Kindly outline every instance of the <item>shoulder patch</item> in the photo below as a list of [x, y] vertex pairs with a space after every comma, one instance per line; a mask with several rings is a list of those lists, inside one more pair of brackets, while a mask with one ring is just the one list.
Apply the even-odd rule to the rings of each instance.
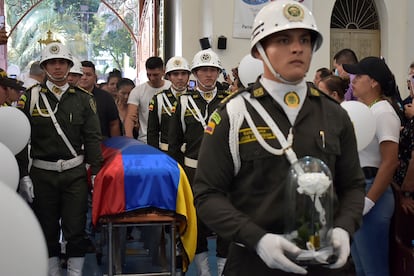
[[27, 97], [24, 93], [21, 97], [20, 95], [19, 101], [18, 99], [17, 107], [21, 109], [24, 109], [27, 99]]
[[310, 91], [311, 95], [316, 96], [320, 96], [321, 93], [316, 89], [312, 87], [311, 86]]
[[149, 111], [153, 111], [154, 110], [155, 98], [157, 97], [153, 96], [155, 97], [151, 98], [149, 105]]

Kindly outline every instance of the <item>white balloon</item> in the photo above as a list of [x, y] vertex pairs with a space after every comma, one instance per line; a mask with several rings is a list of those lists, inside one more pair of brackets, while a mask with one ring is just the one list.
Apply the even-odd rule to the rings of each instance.
[[14, 107], [0, 107], [0, 129], [2, 130], [0, 133], [0, 142], [7, 146], [14, 154], [18, 153], [25, 147], [28, 142], [30, 137], [31, 129], [29, 121], [23, 112], [18, 109]]
[[5, 145], [0, 142], [0, 182], [2, 182], [16, 192], [19, 181], [19, 171], [18, 164], [15, 157], [11, 151]]
[[254, 83], [259, 75], [263, 74], [264, 70], [263, 67], [263, 62], [260, 60], [255, 58], [249, 54], [242, 58], [238, 67], [238, 72], [241, 83], [246, 87], [251, 83]]
[[368, 106], [360, 102], [356, 101], [345, 101], [340, 104], [347, 111], [350, 118], [353, 123], [357, 142], [358, 151], [360, 151], [366, 147], [372, 140], [375, 134], [376, 128], [376, 121], [374, 116]]
[[14, 191], [8, 188], [4, 184], [0, 184], [0, 219], [3, 223], [0, 223], [0, 257], [0, 275], [47, 275], [48, 267], [48, 254], [45, 239], [41, 228], [33, 212], [25, 201]]

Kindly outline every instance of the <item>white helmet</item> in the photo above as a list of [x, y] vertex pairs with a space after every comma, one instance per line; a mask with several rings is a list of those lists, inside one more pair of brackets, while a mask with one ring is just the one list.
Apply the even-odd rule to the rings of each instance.
[[69, 73], [78, 74], [83, 75], [83, 68], [81, 63], [78, 58], [74, 57], [72, 57], [73, 63], [73, 65], [70, 70]]
[[174, 56], [176, 57], [171, 57], [168, 61], [166, 65], [166, 71], [165, 73], [167, 74], [172, 71], [182, 70], [187, 71], [190, 73], [191, 73], [188, 62], [185, 58], [178, 56]]
[[69, 61], [70, 62], [70, 66], [73, 66], [73, 59], [72, 55], [69, 51], [63, 44], [57, 42], [54, 42], [47, 44], [45, 48], [42, 51], [40, 61], [40, 66], [44, 68], [44, 62], [48, 60], [55, 59], [64, 59]]
[[262, 8], [256, 16], [253, 25], [253, 29], [251, 37], [251, 51], [255, 48], [256, 44], [264, 38], [272, 34], [286, 30], [293, 29], [306, 29], [311, 31], [312, 35], [312, 40], [314, 51], [318, 50], [322, 43], [323, 38], [321, 33], [318, 31], [315, 20], [312, 14], [308, 9], [308, 8], [296, 1], [290, 0], [280, 0], [276, 1], [273, 1]]
[[221, 62], [217, 54], [210, 49], [205, 49], [207, 50], [198, 51], [200, 52], [196, 53], [193, 59], [192, 64], [191, 71], [195, 71], [193, 70], [200, 67], [215, 67], [219, 69], [221, 72], [222, 68]]

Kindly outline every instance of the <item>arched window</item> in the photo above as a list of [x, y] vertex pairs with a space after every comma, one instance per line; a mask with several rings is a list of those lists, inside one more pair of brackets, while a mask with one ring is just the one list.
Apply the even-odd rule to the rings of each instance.
[[334, 7], [331, 19], [331, 28], [348, 29], [368, 29], [375, 30], [379, 29], [379, 23], [376, 8], [372, 0], [337, 0]]
[[375, 2], [372, 0], [336, 0], [331, 17], [331, 29], [330, 52], [331, 60], [338, 51], [345, 48], [353, 49], [357, 55], [358, 59], [368, 56], [380, 56], [381, 49], [380, 36], [380, 24]]

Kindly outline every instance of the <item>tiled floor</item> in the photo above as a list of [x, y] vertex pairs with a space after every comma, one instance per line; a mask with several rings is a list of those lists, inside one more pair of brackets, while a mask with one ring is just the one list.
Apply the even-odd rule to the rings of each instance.
[[[129, 273], [137, 273], [162, 271], [162, 266], [154, 266], [152, 263], [152, 258], [144, 248], [142, 242], [135, 240], [127, 241], [125, 262], [122, 268], [122, 273], [126, 274]], [[98, 265], [97, 259], [95, 254], [86, 254], [83, 274], [85, 276], [98, 276], [107, 275], [108, 270], [107, 266], [108, 266], [106, 250], [106, 245], [103, 249], [104, 254], [102, 258], [102, 264]], [[215, 237], [208, 240], [209, 248], [209, 260], [212, 276], [217, 275], [216, 259], [215, 254]], [[184, 274], [187, 276], [196, 276], [195, 264], [190, 264], [189, 270]]]

